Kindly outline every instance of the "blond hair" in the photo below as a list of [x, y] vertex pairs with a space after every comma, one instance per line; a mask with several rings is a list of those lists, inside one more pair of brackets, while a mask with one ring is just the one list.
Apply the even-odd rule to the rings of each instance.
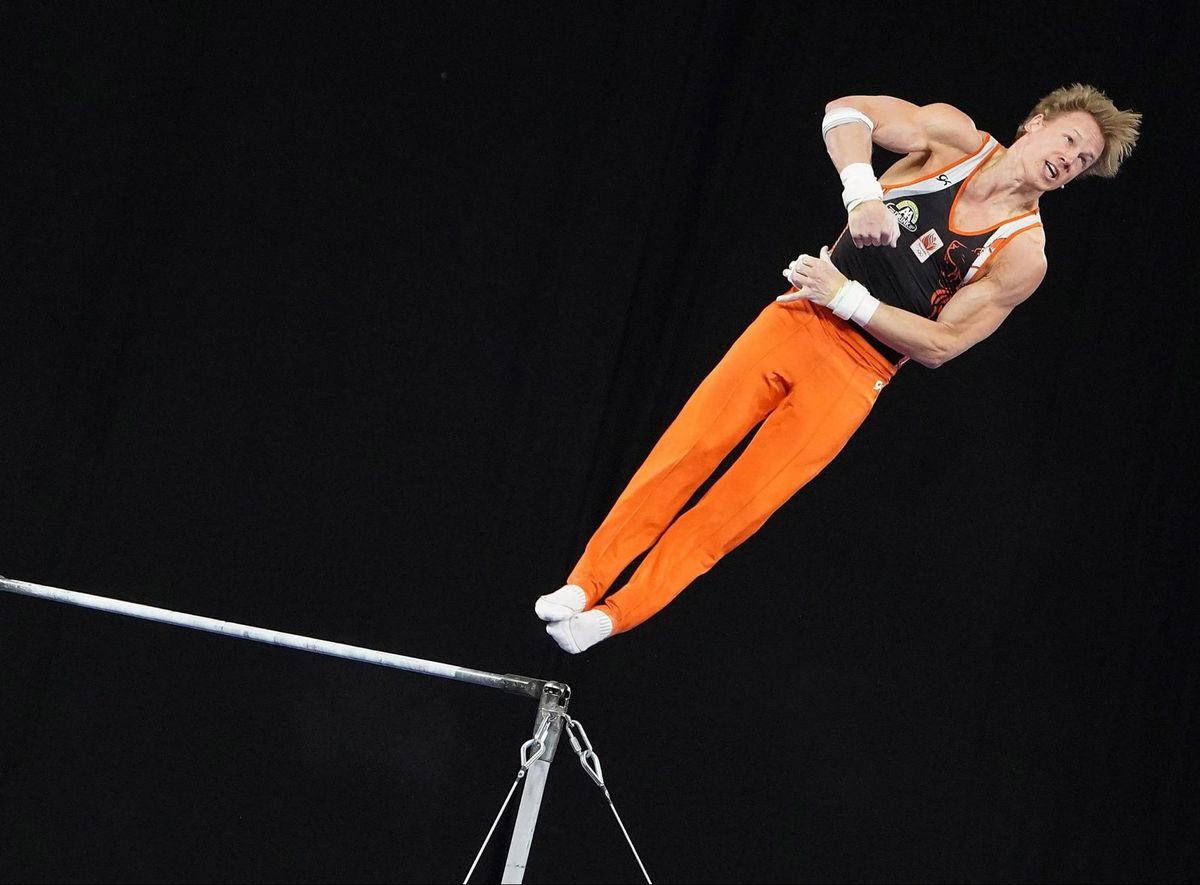
[[1024, 126], [1032, 117], [1042, 114], [1048, 121], [1064, 113], [1083, 111], [1091, 115], [1100, 129], [1105, 145], [1099, 157], [1080, 177], [1095, 175], [1107, 178], [1114, 178], [1120, 166], [1131, 153], [1138, 139], [1141, 114], [1130, 110], [1118, 110], [1105, 93], [1093, 86], [1076, 83], [1055, 90], [1041, 99], [1029, 114], [1017, 132], [1017, 138], [1025, 134]]

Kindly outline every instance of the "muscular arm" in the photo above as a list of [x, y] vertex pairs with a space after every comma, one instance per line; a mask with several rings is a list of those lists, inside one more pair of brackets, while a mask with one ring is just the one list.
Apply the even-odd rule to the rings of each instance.
[[863, 113], [875, 123], [874, 133], [870, 133], [864, 125], [846, 124], [830, 130], [826, 142], [828, 152], [839, 172], [852, 162], [870, 162], [872, 143], [898, 154], [929, 153], [939, 147], [948, 147], [959, 153], [970, 153], [978, 147], [979, 135], [973, 121], [963, 112], [948, 104], [940, 103], [921, 106], [890, 96], [848, 96], [828, 102], [826, 112], [836, 107], [850, 107]]
[[1015, 308], [1035, 291], [1046, 273], [1046, 264], [1040, 239], [1034, 231], [1015, 240], [995, 260], [995, 265], [986, 276], [959, 289], [934, 321], [882, 303], [865, 327], [878, 340], [929, 368], [936, 368], [992, 334]]
[[948, 104], [917, 105], [889, 96], [849, 96], [832, 101], [826, 107], [828, 124], [830, 111], [849, 108], [867, 116], [874, 125], [873, 133], [862, 120], [851, 120], [829, 128], [823, 123], [827, 150], [843, 182], [843, 201], [849, 210], [848, 225], [852, 241], [857, 248], [872, 246], [897, 246], [900, 228], [895, 218], [882, 202], [881, 191], [870, 164], [873, 143], [908, 157], [908, 162], [920, 167], [932, 159], [936, 161], [947, 155], [960, 155], [972, 152], [978, 147], [979, 135], [969, 117]]

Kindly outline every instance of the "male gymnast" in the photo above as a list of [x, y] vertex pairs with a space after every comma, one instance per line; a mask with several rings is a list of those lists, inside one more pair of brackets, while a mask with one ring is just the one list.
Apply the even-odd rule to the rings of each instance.
[[[1040, 196], [1083, 176], [1113, 177], [1136, 143], [1141, 114], [1117, 108], [1102, 91], [1075, 83], [1050, 93], [1033, 108], [1007, 149], [977, 127], [965, 113], [945, 103], [920, 106], [889, 96], [851, 96], [828, 103], [821, 133], [841, 181], [848, 222], [832, 248], [796, 258], [783, 273], [792, 287], [763, 310], [689, 399], [591, 538], [563, 588], [535, 600], [535, 611], [562, 649], [575, 654], [644, 622], [751, 534], [841, 451], [899, 367], [910, 359], [934, 369], [991, 335], [1012, 311], [1035, 291], [1046, 274], [1045, 237], [1038, 209]], [[742, 454], [694, 506], [676, 518], [684, 504], [751, 429], [762, 424]], [[877, 181], [870, 161], [873, 144], [902, 155]], [[624, 568], [648, 548], [649, 552], [623, 589], [603, 598]]]

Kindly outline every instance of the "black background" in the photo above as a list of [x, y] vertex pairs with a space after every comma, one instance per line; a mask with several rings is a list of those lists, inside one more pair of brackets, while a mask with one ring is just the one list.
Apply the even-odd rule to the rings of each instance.
[[[1195, 86], [1169, 4], [1075, 9], [771, 3], [330, 3], [4, 5], [0, 33], [4, 184], [0, 305], [0, 573], [20, 579], [489, 670], [565, 680], [650, 874], [660, 881], [1184, 881], [1200, 875], [1197, 606], [1189, 413], [1197, 388], [1191, 116]], [[515, 773], [536, 705], [499, 692], [4, 594], [0, 601], [0, 876], [5, 881], [460, 882]], [[1078, 79], [1145, 113], [1143, 141], [1115, 181], [1082, 180], [1042, 200], [1051, 270], [1041, 289], [993, 337], [938, 371], [906, 366], [843, 455], [752, 538], [650, 622], [577, 658], [560, 653], [531, 612], [534, 597], [559, 587], [612, 500], [695, 386], [782, 284], [780, 268], [835, 237], [845, 216], [818, 130], [826, 101], [874, 92], [956, 104], [1005, 143], [1040, 95]], [[566, 752], [552, 770], [526, 881], [635, 882], [640, 874], [602, 798]], [[497, 847], [476, 876], [497, 879], [504, 851]]]

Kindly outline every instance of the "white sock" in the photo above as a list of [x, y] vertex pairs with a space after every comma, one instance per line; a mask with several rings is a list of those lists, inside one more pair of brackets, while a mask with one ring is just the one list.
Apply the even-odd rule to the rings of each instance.
[[563, 650], [573, 654], [577, 654], [588, 649], [612, 634], [613, 624], [608, 615], [601, 611], [594, 609], [574, 616], [569, 619], [552, 622], [547, 625], [546, 631], [559, 645]]
[[587, 602], [585, 591], [579, 585], [568, 584], [553, 593], [539, 597], [535, 603], [535, 612], [542, 620], [552, 622], [566, 620], [583, 611]]

